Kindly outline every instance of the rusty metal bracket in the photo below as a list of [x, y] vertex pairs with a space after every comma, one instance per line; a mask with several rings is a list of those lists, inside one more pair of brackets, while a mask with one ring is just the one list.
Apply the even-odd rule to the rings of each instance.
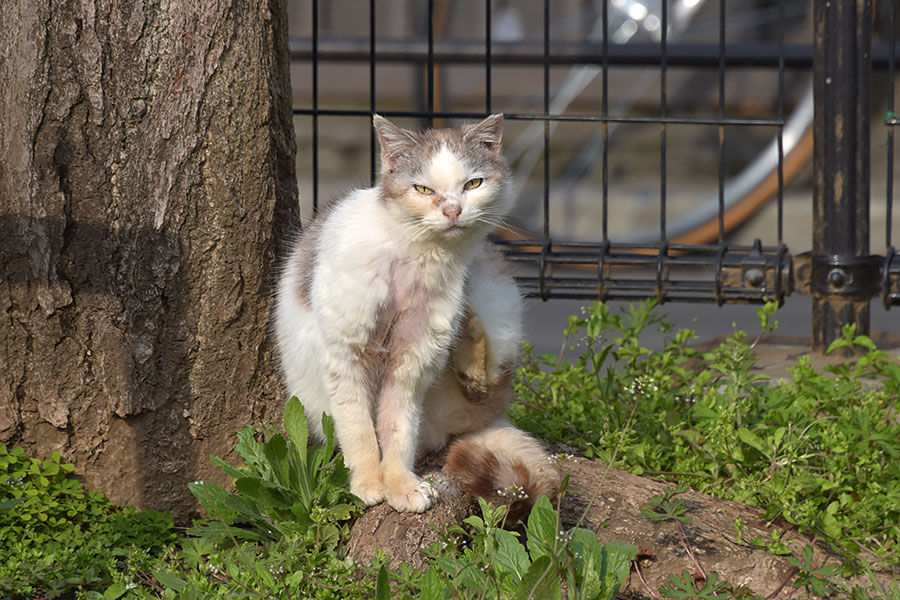
[[814, 294], [838, 296], [850, 299], [867, 300], [878, 296], [881, 291], [881, 262], [884, 257], [876, 256], [864, 256], [860, 257], [835, 255], [828, 257], [821, 257], [813, 256], [811, 262], [811, 289]]
[[[820, 294], [858, 300], [868, 300], [883, 294], [889, 282], [882, 267], [882, 261], [886, 268], [890, 268], [891, 256], [885, 257], [876, 255], [860, 257], [833, 256], [829, 257], [813, 257], [810, 251], [794, 256], [794, 285], [798, 292], [808, 295]], [[896, 277], [900, 278], [900, 263], [894, 267], [898, 272]]]
[[717, 258], [717, 271], [721, 276], [717, 283], [717, 301], [723, 287], [732, 289], [741, 288], [765, 298], [777, 301], [780, 305], [784, 301], [784, 297], [791, 294], [794, 288], [794, 274], [792, 257], [786, 247], [782, 246], [776, 254], [764, 252], [760, 240], [756, 239], [749, 252], [733, 253], [721, 253]]
[[900, 305], [900, 255], [892, 246], [885, 255], [881, 273], [882, 274], [881, 289], [882, 301], [886, 310], [891, 308], [892, 305]]

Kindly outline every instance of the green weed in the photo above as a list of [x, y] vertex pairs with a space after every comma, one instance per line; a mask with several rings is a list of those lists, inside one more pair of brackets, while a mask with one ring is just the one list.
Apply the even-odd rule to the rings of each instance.
[[[655, 312], [652, 301], [633, 306], [624, 315], [614, 315], [606, 305], [596, 304], [570, 320], [565, 341], [582, 352], [573, 362], [561, 356], [534, 356], [529, 348], [516, 391], [522, 401], [511, 409], [511, 416], [521, 426], [549, 441], [562, 441], [609, 461], [613, 456], [611, 449], [622, 439], [614, 466], [687, 484], [702, 492], [763, 507], [768, 519], [783, 518], [805, 531], [826, 539], [847, 558], [844, 575], [860, 567], [856, 560], [863, 552], [887, 565], [900, 565], [900, 427], [895, 408], [900, 387], [900, 364], [849, 327], [832, 347], [862, 350], [863, 356], [824, 373], [814, 370], [807, 356], [793, 368], [791, 381], [771, 382], [753, 370], [755, 360], [745, 334], [737, 332], [711, 352], [702, 354], [686, 345], [695, 335], [689, 330], [674, 331]], [[654, 352], [640, 344], [640, 334], [652, 325], [668, 335], [664, 349]], [[759, 311], [763, 331], [772, 329], [773, 304]]]
[[[690, 348], [690, 330], [674, 331], [647, 301], [616, 315], [600, 303], [571, 319], [564, 335], [579, 357], [527, 355], [515, 389], [521, 401], [509, 411], [515, 422], [550, 442], [561, 441], [630, 471], [668, 478], [681, 485], [643, 507], [646, 519], [674, 522], [690, 555], [691, 545], [682, 525], [691, 518], [678, 495], [687, 485], [706, 493], [762, 506], [770, 519], [780, 517], [829, 543], [845, 557], [844, 565], [813, 564], [811, 549], [793, 557], [779, 538], [746, 541], [785, 556], [796, 572], [791, 585], [808, 593], [860, 599], [900, 600], [900, 588], [878, 585], [873, 567], [900, 565], [900, 426], [895, 408], [900, 388], [900, 364], [849, 327], [831, 349], [856, 351], [857, 357], [823, 373], [813, 369], [808, 358], [799, 361], [787, 382], [769, 382], [755, 371], [751, 348], [773, 327], [774, 304], [759, 310], [761, 334], [752, 342], [740, 331], [709, 353]], [[0, 446], [0, 594], [14, 599], [70, 597], [113, 600], [164, 598], [280, 598], [349, 599], [614, 598], [632, 567], [637, 550], [632, 545], [601, 543], [590, 530], [561, 528], [558, 513], [546, 498], [538, 500], [522, 532], [504, 530], [505, 508], [481, 504], [481, 514], [443, 532], [441, 543], [427, 550], [428, 570], [388, 569], [385, 556], [368, 565], [358, 565], [346, 557], [349, 527], [362, 505], [347, 490], [348, 471], [333, 448], [333, 423], [325, 417], [326, 444], [309, 444], [304, 408], [295, 398], [285, 407], [284, 433], [243, 429], [235, 449], [245, 464], [236, 467], [212, 458], [234, 482], [234, 492], [204, 481], [189, 486], [209, 512], [185, 536], [175, 533], [168, 515], [117, 508], [99, 493], [84, 490], [57, 454], [41, 461]], [[687, 573], [672, 578], [656, 595], [668, 598], [755, 598], [747, 589], [731, 587], [714, 573], [706, 574], [694, 556], [699, 578]], [[652, 327], [668, 336], [663, 350], [653, 351], [641, 343], [641, 334]], [[866, 576], [872, 585], [848, 589], [836, 575]]]
[[284, 415], [285, 436], [275, 432], [264, 432], [265, 441], [257, 441], [257, 432], [252, 428], [241, 429], [235, 449], [246, 464], [235, 468], [216, 456], [211, 460], [234, 480], [234, 493], [210, 482], [194, 482], [188, 486], [208, 511], [209, 518], [196, 522], [189, 532], [192, 536], [184, 541], [179, 561], [155, 572], [156, 580], [164, 590], [163, 597], [194, 598], [294, 598], [335, 599], [372, 597], [372, 567], [356, 565], [342, 558], [351, 520], [362, 512], [362, 503], [348, 491], [349, 474], [341, 455], [334, 452], [334, 425], [330, 417], [323, 415], [326, 444], [309, 444], [307, 420], [303, 407], [296, 397], [287, 403]]
[[80, 482], [71, 477], [75, 466], [62, 462], [58, 452], [43, 460], [28, 457], [20, 446], [10, 449], [0, 445], [0, 591], [5, 597], [20, 598], [40, 597], [55, 598], [76, 590], [101, 589], [120, 579], [120, 574], [148, 567], [178, 536], [173, 529], [173, 521], [168, 515], [151, 510], [139, 512], [131, 508], [115, 507], [103, 494], [85, 490]]
[[[443, 541], [428, 550], [429, 568], [423, 573], [403, 573], [396, 579], [403, 590], [402, 599], [444, 600], [450, 598], [464, 600], [490, 598], [515, 600], [556, 598], [612, 600], [628, 578], [632, 562], [637, 554], [637, 547], [629, 544], [610, 542], [603, 545], [593, 532], [581, 528], [563, 529], [560, 525], [558, 513], [545, 496], [536, 501], [523, 534], [503, 529], [506, 507], [495, 507], [481, 500], [481, 516], [471, 516], [465, 520], [466, 527], [453, 526], [443, 533]], [[388, 600], [385, 591], [376, 600]]]
[[243, 468], [235, 468], [220, 458], [213, 456], [212, 461], [234, 479], [235, 492], [229, 492], [213, 483], [197, 481], [188, 485], [213, 518], [196, 524], [191, 533], [220, 542], [243, 540], [259, 541], [280, 539], [291, 533], [311, 536], [323, 546], [334, 547], [340, 537], [339, 524], [361, 513], [362, 503], [350, 493], [348, 487], [349, 471], [343, 464], [343, 455], [334, 453], [334, 426], [332, 418], [323, 414], [323, 426], [326, 438], [326, 445], [308, 445], [307, 421], [303, 406], [295, 396], [287, 404], [284, 415], [285, 438], [281, 433], [268, 432], [265, 442], [256, 442], [256, 432], [249, 427], [238, 432], [238, 443], [234, 449], [246, 463]]

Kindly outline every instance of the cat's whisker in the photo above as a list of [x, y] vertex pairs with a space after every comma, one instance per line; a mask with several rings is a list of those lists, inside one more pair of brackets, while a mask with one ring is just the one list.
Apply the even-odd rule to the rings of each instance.
[[478, 218], [478, 222], [486, 224], [492, 227], [501, 227], [506, 223], [502, 217], [486, 216], [482, 215]]
[[409, 241], [417, 242], [427, 238], [434, 232], [427, 224], [423, 224], [412, 230], [409, 237]]
[[519, 238], [526, 239], [533, 237], [533, 234], [527, 231], [517, 227], [510, 225], [506, 223], [502, 223], [495, 228], [500, 231], [504, 231], [514, 236]]
[[401, 220], [408, 232], [408, 239], [411, 241], [419, 241], [425, 238], [430, 231], [429, 225], [425, 222], [424, 218], [418, 215], [411, 215]]
[[490, 210], [492, 209], [480, 209], [479, 216], [491, 217], [504, 218], [507, 216], [506, 212], [498, 209]]

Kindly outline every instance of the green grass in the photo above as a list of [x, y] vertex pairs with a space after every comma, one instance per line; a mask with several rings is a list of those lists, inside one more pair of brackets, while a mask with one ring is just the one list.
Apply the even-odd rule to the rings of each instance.
[[[615, 448], [614, 466], [639, 474], [646, 473], [687, 484], [706, 494], [761, 506], [770, 520], [780, 516], [804, 531], [829, 541], [852, 565], [862, 551], [886, 566], [900, 565], [900, 423], [895, 408], [900, 387], [900, 364], [849, 327], [831, 349], [850, 348], [860, 350], [861, 357], [825, 372], [816, 372], [807, 356], [791, 369], [792, 380], [772, 383], [753, 371], [754, 359], [745, 334], [738, 332], [711, 352], [701, 354], [687, 345], [694, 333], [686, 330], [674, 332], [647, 302], [622, 315], [613, 314], [606, 305], [597, 304], [571, 320], [565, 335], [582, 353], [574, 362], [555, 356], [534, 356], [529, 352], [519, 375], [517, 394], [522, 401], [511, 409], [514, 422], [550, 442], [561, 441], [579, 448], [589, 455], [611, 460]], [[641, 333], [653, 326], [669, 335], [663, 350], [653, 352], [640, 344]], [[771, 329], [772, 306], [760, 311], [762, 329]]]
[[173, 530], [173, 521], [168, 515], [154, 511], [138, 512], [131, 508], [116, 507], [99, 492], [85, 490], [80, 482], [71, 477], [74, 467], [61, 462], [58, 452], [43, 460], [28, 457], [22, 449], [0, 446], [0, 596], [7, 598], [58, 597], [76, 590], [108, 587], [120, 579], [121, 574], [146, 571], [178, 536]]
[[[234, 466], [212, 457], [234, 482], [233, 491], [198, 481], [189, 486], [208, 512], [186, 532], [177, 531], [166, 514], [115, 507], [100, 493], [85, 490], [57, 454], [40, 461], [18, 448], [0, 447], [0, 597], [16, 600], [44, 598], [125, 599], [173, 598], [456, 599], [557, 597], [613, 599], [628, 574], [636, 547], [601, 543], [591, 531], [561, 528], [556, 507], [539, 500], [522, 532], [504, 530], [505, 509], [482, 503], [481, 514], [440, 532], [442, 542], [425, 550], [429, 570], [387, 569], [384, 555], [364, 566], [347, 558], [348, 529], [363, 509], [347, 488], [348, 471], [333, 447], [332, 423], [325, 418], [326, 445], [309, 444], [302, 406], [295, 399], [286, 406], [282, 432], [245, 429], [238, 433], [237, 452], [245, 464]], [[798, 570], [793, 585], [811, 594], [900, 600], [900, 589], [847, 589], [837, 577], [900, 566], [900, 427], [895, 407], [900, 391], [900, 364], [849, 328], [833, 347], [855, 349], [859, 357], [827, 372], [817, 372], [805, 358], [793, 368], [790, 382], [767, 382], [753, 370], [752, 343], [740, 332], [705, 354], [690, 348], [691, 331], [674, 331], [648, 302], [619, 315], [598, 303], [571, 320], [564, 335], [579, 357], [536, 356], [528, 349], [516, 386], [520, 401], [509, 410], [515, 422], [548, 441], [561, 441], [632, 472], [662, 477], [716, 496], [751, 503], [828, 543], [845, 558], [843, 565], [813, 565], [809, 554], [784, 557]], [[746, 589], [729, 585], [712, 572], [704, 583], [675, 577], [657, 593], [663, 598], [756, 598]], [[653, 521], [687, 522], [690, 517], [676, 491], [645, 506], [645, 517]], [[668, 340], [662, 350], [652, 351], [640, 343], [643, 333], [662, 329]], [[760, 310], [761, 332], [773, 330], [774, 305]], [[777, 554], [787, 549], [772, 540], [751, 540]]]

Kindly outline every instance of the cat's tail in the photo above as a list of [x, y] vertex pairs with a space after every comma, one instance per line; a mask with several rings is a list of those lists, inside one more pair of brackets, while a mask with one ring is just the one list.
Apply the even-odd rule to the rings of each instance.
[[493, 504], [507, 506], [507, 526], [527, 517], [533, 505], [541, 495], [547, 495], [552, 501], [558, 492], [561, 477], [556, 463], [539, 441], [501, 419], [483, 429], [461, 436], [449, 448], [444, 470], [465, 492], [484, 498]]

